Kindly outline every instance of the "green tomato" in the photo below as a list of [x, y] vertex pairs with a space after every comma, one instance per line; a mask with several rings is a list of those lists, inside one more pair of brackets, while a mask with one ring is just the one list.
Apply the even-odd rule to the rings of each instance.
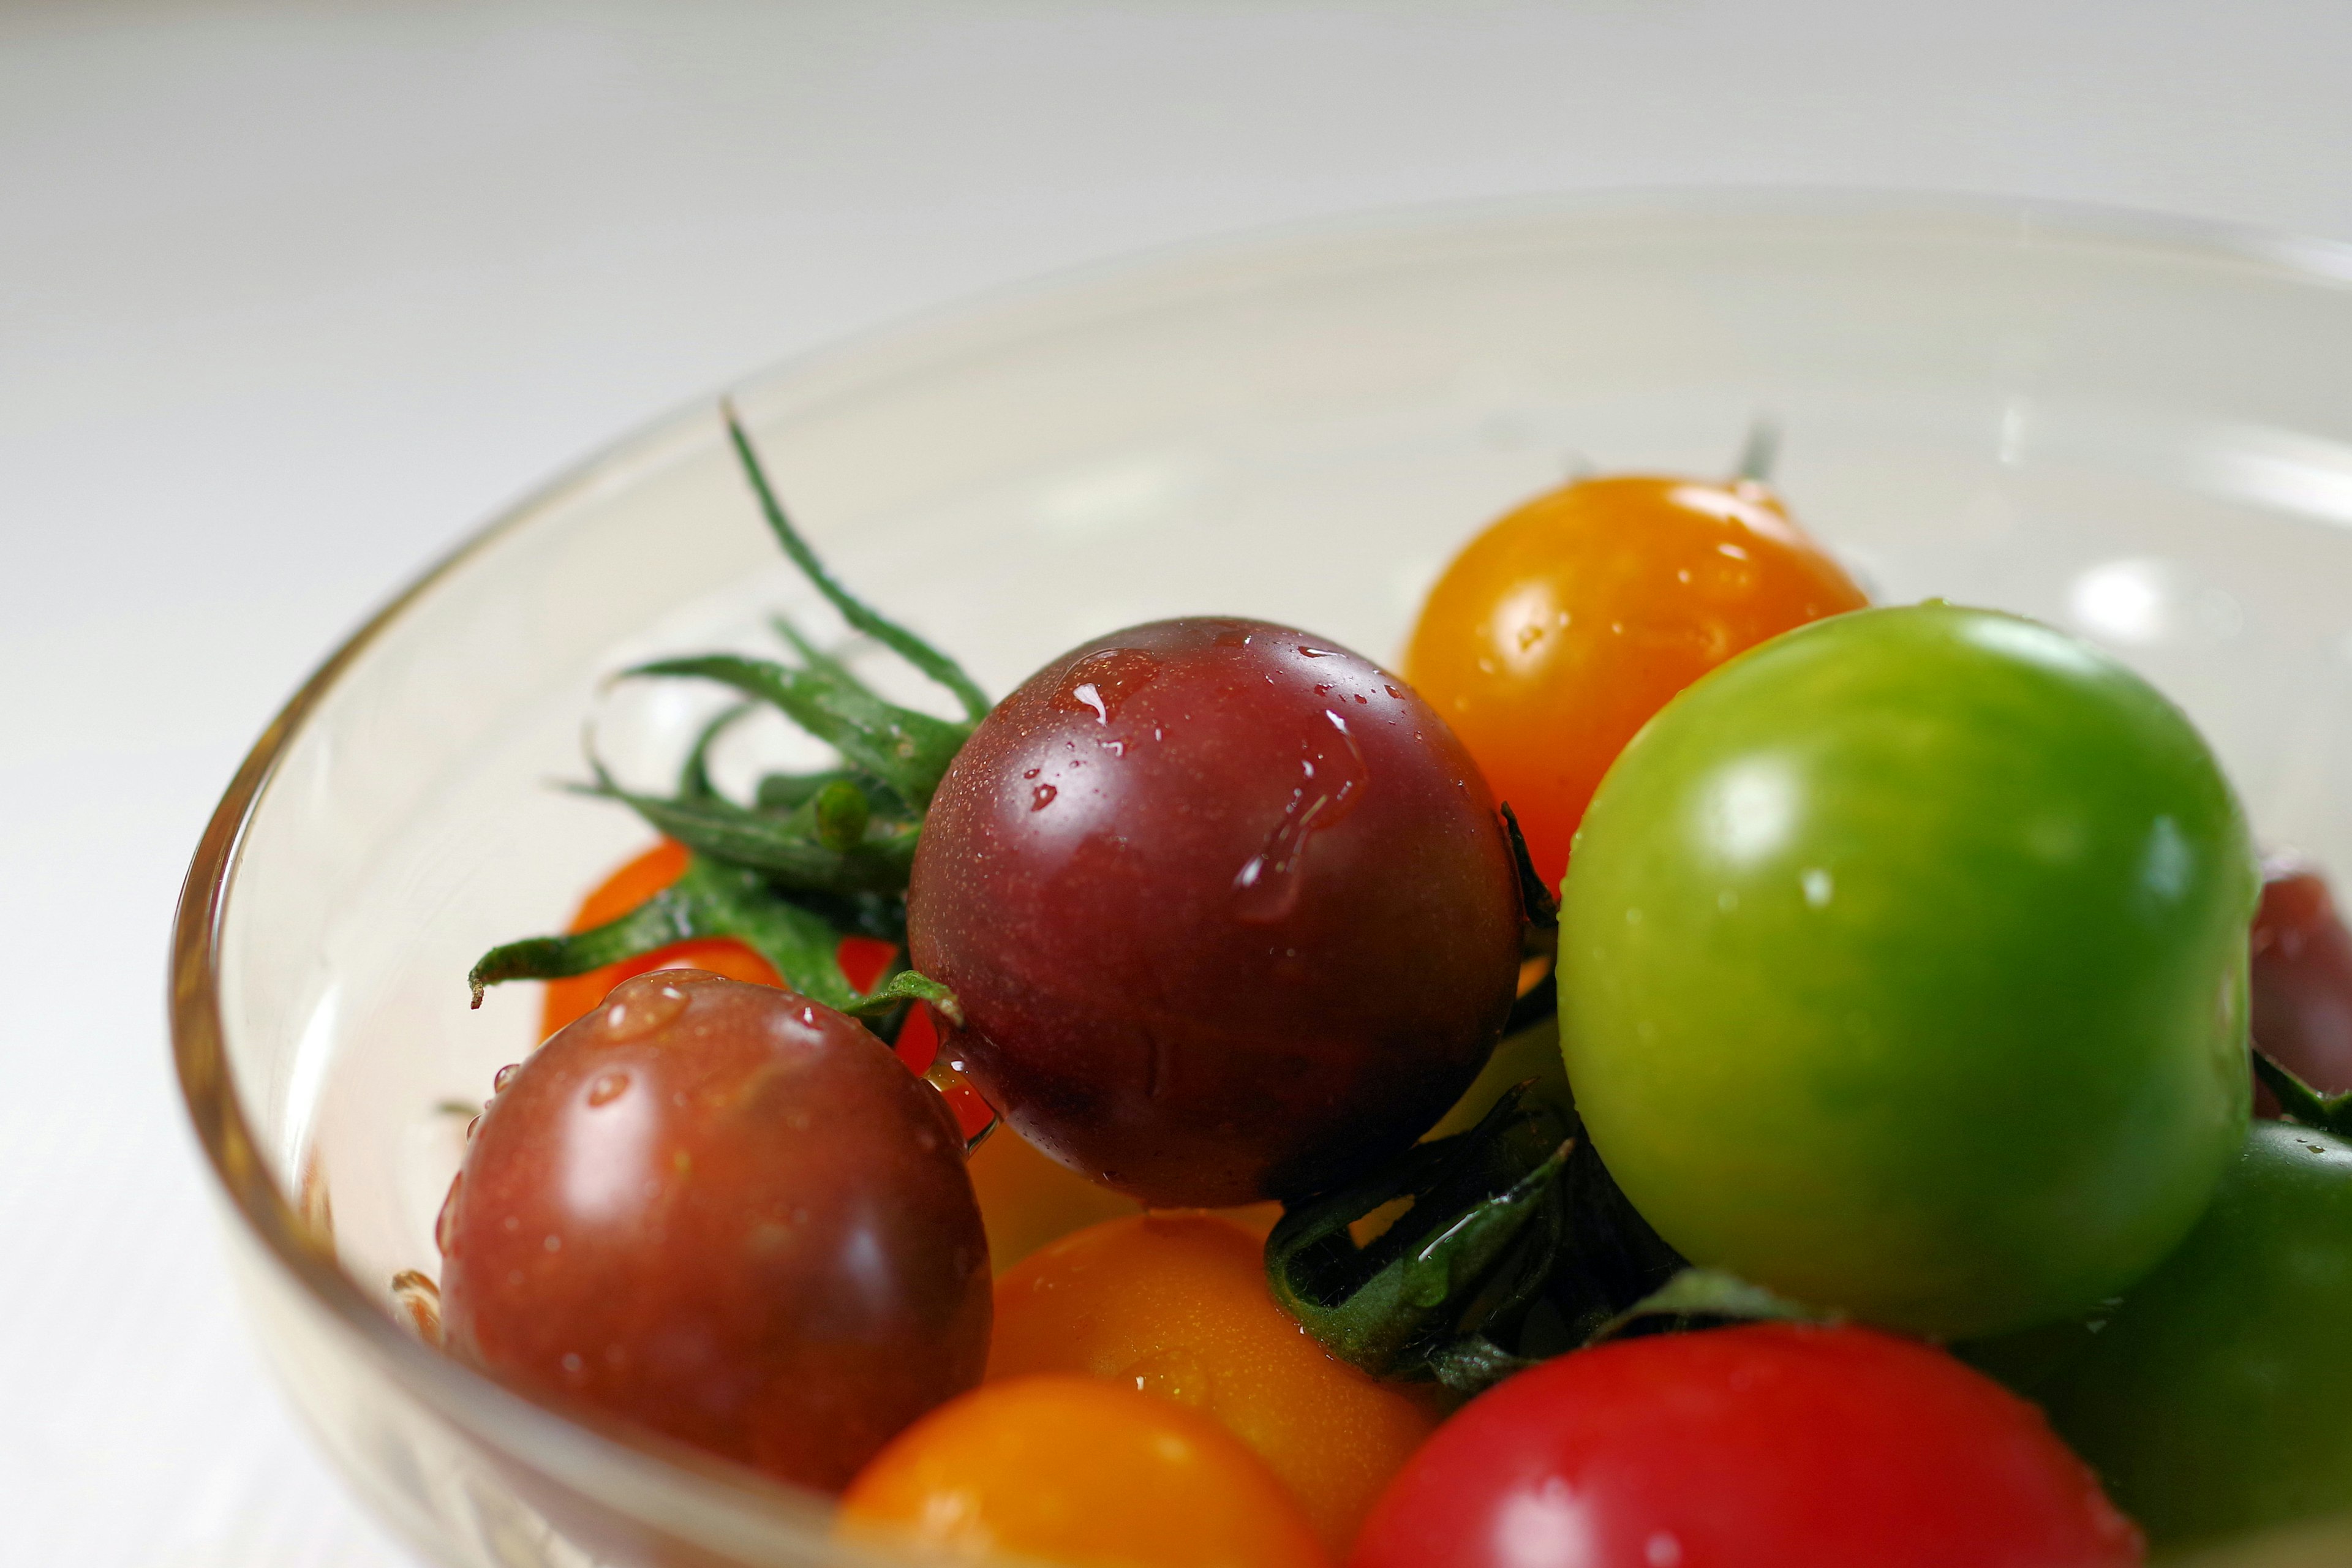
[[[2054, 1369], [2043, 1368], [2034, 1389], [2061, 1434], [2105, 1477], [2115, 1498], [2160, 1547], [2352, 1509], [2352, 1359], [2346, 1355], [2347, 1329], [2352, 1326], [2352, 1144], [2298, 1126], [2258, 1121], [2205, 1215], [2182, 1245], [2112, 1309], [2081, 1325], [2075, 1343]], [[1997, 1371], [2012, 1344], [1969, 1347], [1979, 1364]]]
[[1560, 1023], [1568, 1073], [1594, 1144], [1643, 1215], [1692, 1262], [1730, 1270], [1791, 1297], [1937, 1338], [1992, 1332], [2081, 1313], [2151, 1268], [2193, 1225], [2243, 1135], [2250, 1100], [2245, 1041], [2247, 931], [2259, 882], [2243, 816], [2215, 760], [2186, 718], [2122, 664], [2072, 637], [2015, 616], [1933, 604], [1844, 615], [1794, 630], [1727, 663], [1681, 693], [1634, 738], [1603, 780], [1580, 826], [1562, 892]]

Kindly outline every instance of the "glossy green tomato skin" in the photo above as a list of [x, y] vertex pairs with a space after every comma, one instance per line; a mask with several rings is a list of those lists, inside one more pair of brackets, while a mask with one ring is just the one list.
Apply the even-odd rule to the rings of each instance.
[[2352, 1359], [2345, 1352], [2352, 1318], [2352, 1144], [2297, 1126], [2256, 1122], [2210, 1208], [2185, 1242], [2122, 1300], [2034, 1392], [2061, 1434], [2102, 1474], [2117, 1503], [2138, 1520], [2158, 1548], [2352, 1509]]
[[1935, 1338], [1993, 1332], [2074, 1315], [2132, 1284], [2189, 1231], [2245, 1134], [2247, 925], [2259, 888], [2246, 824], [2218, 764], [2183, 714], [2108, 655], [2017, 616], [1933, 604], [1838, 616], [1765, 643], [1687, 688], [1639, 733], [1606, 776], [1579, 834], [1563, 889], [1560, 984], [1563, 1055], [1590, 1135], [1637, 1209], [1692, 1262], [1726, 1268], [1798, 1299]]

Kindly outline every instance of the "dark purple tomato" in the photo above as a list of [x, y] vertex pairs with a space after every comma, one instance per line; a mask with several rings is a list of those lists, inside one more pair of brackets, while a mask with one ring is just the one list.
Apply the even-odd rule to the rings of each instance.
[[[2316, 1089], [2332, 1094], [2352, 1089], [2352, 937], [2335, 908], [2326, 881], [2315, 867], [2293, 858], [2266, 861], [2261, 901], [2251, 931], [2252, 1035], [2256, 1045]], [[2256, 1114], [2273, 1118], [2280, 1113], [2274, 1099], [2257, 1083]]]
[[914, 965], [955, 990], [968, 1020], [949, 1048], [1013, 1126], [1066, 1164], [1156, 1205], [1223, 1205], [1316, 1191], [1402, 1149], [1442, 1115], [1489, 1054], [1515, 992], [1522, 915], [1509, 852], [1487, 786], [1442, 720], [1394, 676], [1324, 639], [1258, 621], [1200, 617], [1151, 624], [1094, 640], [1051, 662], [997, 707], [960, 752], [933, 800], [913, 869], [908, 913]]
[[982, 1379], [992, 1316], [987, 1246], [956, 1125], [939, 1095], [855, 1021], [791, 993], [689, 970], [635, 977], [505, 1074], [474, 1135], [441, 1217], [443, 1331], [451, 1352], [522, 1392], [589, 1404], [795, 1483], [836, 1489], [905, 1425]]

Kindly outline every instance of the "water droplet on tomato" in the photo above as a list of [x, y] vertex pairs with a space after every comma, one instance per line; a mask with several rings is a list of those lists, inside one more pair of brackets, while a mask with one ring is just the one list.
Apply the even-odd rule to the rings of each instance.
[[1158, 659], [1140, 649], [1113, 648], [1098, 650], [1075, 662], [1064, 674], [1054, 699], [1058, 707], [1093, 712], [1098, 723], [1108, 724], [1116, 717], [1123, 702], [1159, 674]]
[[623, 1043], [652, 1034], [674, 1021], [689, 1005], [687, 992], [658, 973], [627, 980], [611, 993], [599, 1019], [607, 1043]]
[[631, 1082], [629, 1075], [624, 1072], [608, 1072], [598, 1076], [590, 1085], [586, 1101], [592, 1108], [604, 1106], [625, 1092]]
[[1032, 793], [1030, 808], [1033, 812], [1044, 809], [1056, 798], [1058, 792], [1055, 785], [1049, 784], [1036, 784]]
[[493, 1078], [493, 1092], [503, 1090], [521, 1067], [520, 1063], [509, 1063], [499, 1068]]
[[1294, 788], [1281, 817], [1270, 829], [1260, 850], [1243, 864], [1234, 880], [1235, 917], [1250, 924], [1270, 923], [1286, 918], [1296, 909], [1302, 889], [1306, 849], [1313, 835], [1340, 820], [1357, 805], [1369, 775], [1365, 759], [1340, 715], [1327, 710], [1324, 715], [1336, 732], [1335, 742], [1309, 742], [1310, 753], [1300, 760], [1304, 774], [1318, 784], [1314, 794]]

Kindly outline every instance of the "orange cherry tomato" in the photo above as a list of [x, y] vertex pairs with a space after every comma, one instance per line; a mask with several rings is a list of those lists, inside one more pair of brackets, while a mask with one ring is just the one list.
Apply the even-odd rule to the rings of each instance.
[[901, 1434], [870, 1461], [844, 1495], [838, 1529], [843, 1534], [909, 1541], [958, 1558], [982, 1559], [997, 1552], [1095, 1568], [1324, 1568], [1328, 1561], [1295, 1501], [1264, 1463], [1213, 1422], [1182, 1406], [1134, 1389], [1079, 1377], [1038, 1375], [984, 1385], [932, 1411]]
[[989, 1237], [992, 1260], [1000, 1275], [1047, 1244], [1087, 1226], [1142, 1212], [1132, 1198], [1087, 1180], [1043, 1153], [1009, 1128], [999, 1128], [972, 1152], [968, 1164]]
[[[751, 983], [781, 985], [776, 970], [751, 948], [730, 939], [688, 941], [581, 974], [547, 983], [542, 1003], [542, 1040], [594, 1009], [622, 981], [659, 969], [697, 969]], [[675, 841], [667, 839], [623, 866], [586, 896], [568, 929], [576, 933], [617, 919], [673, 883], [687, 867], [688, 851]]]
[[1080, 1373], [1162, 1395], [1211, 1415], [1256, 1452], [1291, 1489], [1328, 1551], [1341, 1556], [1382, 1488], [1437, 1424], [1433, 1403], [1367, 1375], [1327, 1352], [1274, 1302], [1265, 1283], [1260, 1237], [1231, 1220], [1199, 1213], [1160, 1213], [1099, 1224], [1047, 1247], [998, 1279], [989, 1380], [1047, 1373]]
[[1805, 622], [1864, 606], [1868, 599], [1840, 566], [1790, 520], [1778, 499], [1762, 484], [1629, 476], [1578, 481], [1531, 501], [1494, 522], [1454, 560], [1427, 599], [1403, 659], [1407, 678], [1447, 721], [1523, 826], [1538, 871], [1555, 887], [1566, 868], [1572, 836], [1599, 779], [1642, 725], [1679, 690], [1737, 653]]

